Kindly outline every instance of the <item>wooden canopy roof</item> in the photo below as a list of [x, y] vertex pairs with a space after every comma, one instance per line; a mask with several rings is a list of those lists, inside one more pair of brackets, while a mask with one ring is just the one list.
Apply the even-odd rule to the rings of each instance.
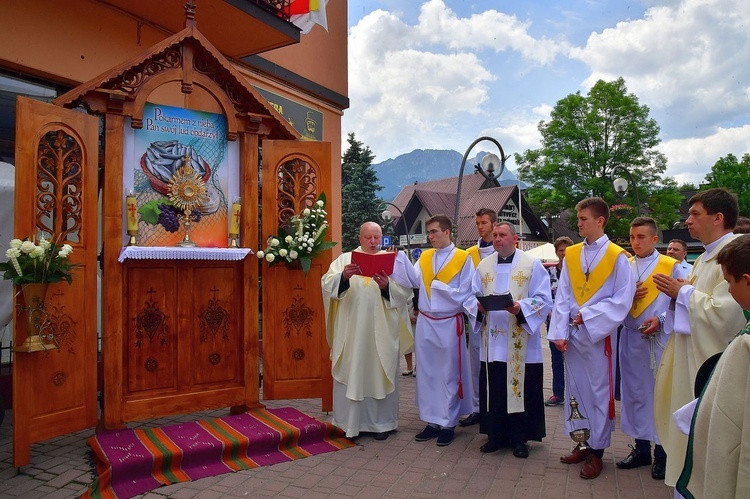
[[240, 130], [259, 134], [271, 139], [290, 140], [299, 138], [299, 134], [291, 126], [247, 81], [221, 53], [198, 31], [194, 21], [188, 17], [185, 29], [153, 46], [138, 56], [114, 67], [102, 74], [62, 95], [52, 102], [57, 105], [72, 108], [82, 105], [94, 113], [113, 113], [131, 117], [132, 128], [142, 128], [144, 107], [151, 92], [162, 85], [173, 82], [180, 82], [182, 93], [191, 94], [196, 86], [203, 87], [217, 98], [227, 118], [228, 140], [235, 140]]

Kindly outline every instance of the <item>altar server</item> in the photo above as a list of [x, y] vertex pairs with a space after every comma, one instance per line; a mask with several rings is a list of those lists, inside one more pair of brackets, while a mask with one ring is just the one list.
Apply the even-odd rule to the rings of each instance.
[[[592, 197], [583, 200], [576, 205], [579, 233], [585, 241], [567, 248], [552, 314], [548, 336], [565, 355], [565, 368], [567, 373], [566, 394], [575, 398], [590, 430], [589, 442], [591, 449], [581, 450], [577, 447], [568, 455], [561, 457], [562, 463], [571, 464], [585, 462], [580, 472], [580, 478], [593, 479], [599, 476], [603, 468], [602, 457], [605, 449], [610, 446], [615, 417], [613, 352], [616, 347], [616, 332], [631, 307], [635, 289], [635, 280], [625, 251], [610, 241], [603, 231], [609, 216], [609, 207], [602, 198]], [[566, 432], [576, 429], [580, 421], [565, 421]], [[566, 404], [566, 419], [570, 416], [571, 408]]]
[[722, 187], [701, 191], [690, 199], [689, 215], [686, 224], [692, 237], [701, 241], [706, 249], [695, 262], [687, 280], [679, 280], [663, 274], [655, 274], [653, 278], [657, 288], [674, 300], [674, 308], [667, 313], [667, 324], [672, 330], [659, 367], [655, 390], [655, 413], [657, 432], [668, 456], [665, 483], [674, 487], [684, 462], [688, 437], [677, 429], [672, 418], [674, 412], [694, 399], [693, 387], [698, 369], [711, 356], [725, 349], [734, 335], [746, 324], [742, 309], [732, 297], [716, 257], [723, 247], [738, 236], [732, 233], [739, 211], [737, 197]]
[[[417, 319], [415, 337], [415, 353], [420, 362], [417, 380], [416, 397], [420, 418], [428, 424], [423, 431], [416, 435], [415, 440], [426, 441], [437, 438], [437, 446], [446, 446], [452, 442], [459, 415], [472, 413], [471, 393], [473, 389], [465, 337], [465, 305], [472, 297], [471, 283], [474, 271], [473, 261], [466, 251], [456, 248], [451, 241], [452, 223], [446, 215], [436, 215], [426, 221], [427, 235], [434, 249], [424, 251], [415, 265], [419, 287], [419, 314]], [[469, 317], [471, 324], [475, 318]]]
[[[721, 355], [698, 401], [692, 421], [684, 469], [677, 483], [677, 491], [685, 497], [689, 498], [750, 497], [750, 384], [747, 377], [750, 372], [750, 322], [748, 322]], [[750, 235], [745, 235], [726, 244], [717, 257], [733, 298], [746, 310], [750, 310]]]
[[[475, 212], [475, 222], [479, 238], [476, 245], [470, 247], [466, 250], [471, 256], [476, 269], [481, 260], [489, 256], [495, 252], [493, 245], [493, 227], [497, 220], [497, 214], [492, 209], [486, 208], [481, 208]], [[480, 346], [479, 335], [468, 333], [467, 337], [469, 345], [469, 358], [471, 369], [473, 387], [472, 398], [473, 413], [458, 422], [462, 426], [470, 426], [479, 423], [479, 384], [480, 362]]]
[[[677, 278], [686, 278], [688, 273], [676, 259], [660, 254], [655, 248], [658, 238], [658, 229], [655, 221], [649, 217], [638, 217], [630, 223], [630, 243], [635, 254], [631, 259], [631, 267], [636, 278], [636, 292], [631, 309], [623, 323], [618, 352], [621, 372], [621, 430], [635, 439], [635, 444], [627, 457], [615, 464], [620, 469], [631, 469], [642, 466], [652, 466], [651, 474], [654, 479], [663, 480], [666, 466], [666, 454], [656, 434], [654, 418], [653, 395], [657, 369], [669, 336], [662, 326], [670, 298], [657, 290], [653, 280], [654, 273], [662, 273]], [[651, 441], [655, 443], [653, 461], [651, 451]]]

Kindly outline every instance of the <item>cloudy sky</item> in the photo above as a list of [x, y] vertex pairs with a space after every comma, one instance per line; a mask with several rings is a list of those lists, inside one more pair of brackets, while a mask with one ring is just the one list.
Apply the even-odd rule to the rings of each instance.
[[[750, 3], [746, 0], [349, 0], [349, 94], [351, 105], [344, 115], [342, 134], [352, 133], [375, 153], [377, 163], [417, 149], [451, 149], [463, 153], [475, 138], [489, 134], [500, 142], [507, 154], [540, 147], [539, 120], [547, 120], [555, 102], [578, 90], [584, 95], [599, 78], [609, 82], [622, 75], [628, 88], [650, 111], [661, 127], [661, 150], [669, 158], [667, 173], [679, 182], [701, 182], [717, 159], [729, 153], [739, 156], [750, 151]], [[493, 149], [491, 142], [481, 142], [473, 151]], [[507, 167], [516, 169], [511, 159]]]

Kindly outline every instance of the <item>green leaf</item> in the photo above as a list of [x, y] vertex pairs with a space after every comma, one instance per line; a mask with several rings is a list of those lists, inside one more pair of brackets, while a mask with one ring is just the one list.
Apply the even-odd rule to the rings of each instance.
[[327, 250], [336, 246], [337, 242], [328, 241], [324, 241], [317, 246], [317, 252], [321, 252]]
[[299, 258], [301, 265], [303, 271], [305, 275], [307, 275], [311, 267], [311, 265], [312, 261], [310, 257], [306, 256], [305, 257], [301, 257]]
[[158, 224], [159, 216], [162, 212], [157, 206], [161, 204], [173, 204], [166, 198], [160, 198], [162, 199], [153, 200], [142, 205], [137, 209], [141, 220], [149, 224], [154, 225]]

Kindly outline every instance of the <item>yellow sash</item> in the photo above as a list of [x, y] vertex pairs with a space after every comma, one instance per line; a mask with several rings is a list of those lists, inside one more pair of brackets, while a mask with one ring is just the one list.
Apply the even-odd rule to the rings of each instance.
[[434, 248], [423, 251], [420, 257], [419, 261], [423, 282], [428, 298], [431, 296], [431, 282], [435, 279], [447, 284], [461, 271], [466, 260], [469, 256], [467, 251], [456, 248], [453, 256], [440, 270], [436, 276], [432, 265], [433, 256], [436, 250]]
[[474, 245], [466, 250], [472, 258], [474, 265], [475, 269], [478, 266], [481, 260], [481, 256], [480, 254], [478, 245]]
[[639, 317], [644, 311], [656, 298], [660, 293], [653, 280], [653, 275], [659, 273], [671, 276], [674, 265], [678, 262], [674, 259], [665, 255], [659, 255], [658, 261], [650, 275], [643, 281], [642, 286], [647, 289], [647, 293], [645, 297], [639, 300], [635, 300], [631, 308], [630, 315], [634, 318]]
[[567, 266], [573, 293], [577, 303], [580, 306], [587, 302], [601, 287], [610, 275], [614, 266], [616, 259], [620, 253], [624, 252], [624, 249], [615, 244], [610, 241], [606, 250], [602, 258], [595, 268], [591, 269], [588, 280], [585, 279], [584, 269], [582, 268], [580, 259], [583, 248], [583, 244], [581, 243], [570, 246], [566, 249], [566, 255], [564, 261]]

